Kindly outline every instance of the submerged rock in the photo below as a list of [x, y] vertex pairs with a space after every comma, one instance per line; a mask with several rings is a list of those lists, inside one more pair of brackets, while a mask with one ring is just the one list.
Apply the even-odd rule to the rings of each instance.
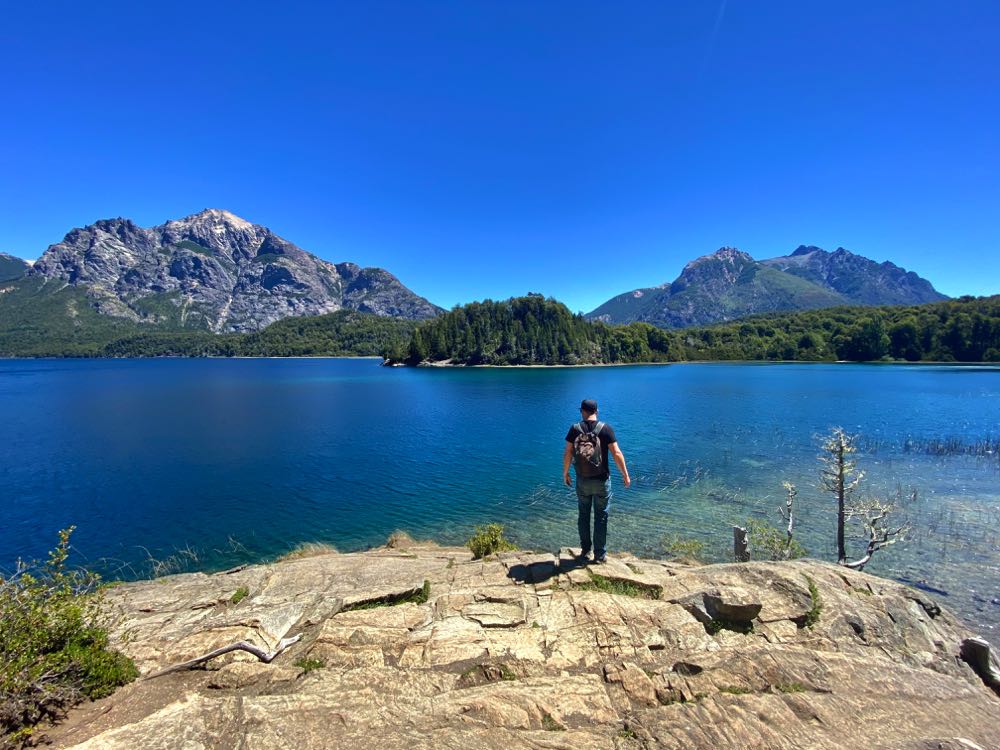
[[[55, 746], [81, 748], [378, 748], [382, 749], [645, 748], [1000, 748], [1000, 700], [959, 656], [960, 643], [973, 634], [924, 594], [890, 581], [816, 561], [690, 566], [620, 556], [596, 570], [578, 565], [570, 549], [557, 556], [515, 553], [474, 561], [466, 549], [414, 546], [352, 554], [322, 555], [212, 575], [194, 574], [123, 585], [108, 592], [108, 605], [120, 615], [115, 637], [145, 675], [241, 639], [270, 650], [282, 638], [302, 632], [302, 639], [266, 666], [244, 653], [227, 654], [198, 669], [134, 683], [106, 700], [79, 709], [51, 733]], [[712, 627], [718, 621], [745, 622], [748, 628]], [[234, 604], [233, 592], [243, 588], [249, 593]]]

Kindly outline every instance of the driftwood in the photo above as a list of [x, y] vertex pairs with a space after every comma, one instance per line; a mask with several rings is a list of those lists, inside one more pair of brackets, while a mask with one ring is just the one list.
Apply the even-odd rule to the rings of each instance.
[[734, 557], [736, 562], [746, 562], [750, 561], [750, 555], [748, 534], [746, 528], [738, 526], [733, 526], [734, 544]]
[[995, 666], [996, 661], [991, 658], [991, 645], [983, 639], [974, 637], [963, 640], [960, 647], [960, 656], [976, 673], [983, 681], [987, 685], [1000, 695], [1000, 670]]
[[300, 640], [302, 636], [299, 634], [293, 637], [281, 639], [273, 650], [268, 652], [246, 641], [242, 641], [222, 647], [188, 661], [170, 666], [152, 674], [146, 676], [142, 679], [148, 680], [171, 673], [192, 668], [204, 663], [214, 658], [233, 651], [240, 650], [253, 654], [263, 663], [269, 663], [279, 654], [287, 648]]

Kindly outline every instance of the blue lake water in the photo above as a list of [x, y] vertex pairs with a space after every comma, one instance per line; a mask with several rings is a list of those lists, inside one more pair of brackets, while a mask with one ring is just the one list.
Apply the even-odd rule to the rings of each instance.
[[372, 360], [289, 360], [82, 360], [0, 361], [0, 483], [5, 511], [0, 529], [0, 568], [11, 569], [16, 559], [44, 556], [60, 528], [73, 524], [77, 559], [118, 578], [148, 575], [153, 559], [193, 568], [220, 568], [275, 556], [304, 541], [323, 541], [345, 551], [380, 544], [396, 529], [447, 543], [463, 543], [476, 524], [500, 520], [520, 546], [552, 550], [575, 543], [575, 495], [561, 484], [562, 440], [583, 396], [599, 400], [602, 418], [614, 425], [635, 481], [626, 491], [615, 473], [608, 548], [660, 555], [664, 534], [700, 538], [714, 560], [731, 555], [731, 526], [753, 517], [781, 525], [775, 509], [783, 500], [782, 480], [798, 485], [798, 536], [814, 557], [834, 559], [833, 500], [818, 489], [818, 438], [836, 424], [862, 436], [866, 491], [907, 497], [903, 511], [915, 526], [908, 542], [880, 552], [868, 570], [947, 592], [940, 600], [985, 632], [1000, 626], [1000, 460], [997, 455], [931, 455], [924, 449], [931, 440], [970, 446], [1000, 436], [1000, 367], [721, 364], [547, 369], [389, 369]]

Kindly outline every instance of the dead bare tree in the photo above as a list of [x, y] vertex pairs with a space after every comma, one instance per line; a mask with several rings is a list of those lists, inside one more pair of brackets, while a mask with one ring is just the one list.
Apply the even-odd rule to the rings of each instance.
[[841, 427], [832, 429], [830, 436], [826, 438], [822, 444], [823, 453], [818, 457], [823, 465], [821, 472], [821, 481], [823, 489], [834, 494], [837, 499], [837, 534], [838, 562], [844, 565], [847, 561], [845, 538], [845, 527], [850, 498], [862, 480], [865, 473], [857, 470], [857, 464], [850, 456], [856, 452], [856, 436], [847, 434]]
[[782, 518], [787, 523], [786, 532], [787, 537], [782, 558], [786, 560], [790, 558], [793, 546], [794, 530], [794, 499], [797, 494], [797, 490], [794, 484], [786, 481], [783, 485], [786, 491], [786, 502], [784, 510], [779, 506], [778, 511]]
[[855, 561], [840, 560], [841, 564], [849, 568], [860, 570], [870, 561], [875, 552], [903, 540], [910, 529], [910, 525], [905, 522], [897, 527], [889, 526], [888, 519], [895, 509], [895, 504], [878, 499], [871, 498], [855, 506], [847, 509], [846, 516], [848, 520], [858, 518], [862, 521], [868, 536], [867, 548], [864, 555]]

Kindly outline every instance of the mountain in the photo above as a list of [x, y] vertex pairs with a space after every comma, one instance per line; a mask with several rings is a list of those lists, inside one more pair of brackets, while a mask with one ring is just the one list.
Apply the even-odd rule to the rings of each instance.
[[410, 319], [427, 319], [443, 311], [405, 287], [391, 273], [379, 268], [362, 268], [352, 263], [330, 263], [305, 251], [263, 227], [222, 210], [207, 209], [199, 213], [147, 229], [123, 218], [109, 219], [69, 232], [61, 242], [50, 246], [28, 271], [25, 281], [43, 281], [36, 294], [50, 295], [67, 286], [85, 292], [87, 303], [103, 315], [170, 328], [189, 328], [220, 332], [253, 332], [283, 318], [324, 314], [344, 309]]
[[0, 283], [15, 280], [24, 276], [31, 267], [31, 264], [22, 259], [6, 253], [0, 253]]
[[880, 264], [869, 259], [840, 248], [831, 253], [814, 246], [800, 246], [790, 255], [762, 261], [764, 265], [795, 275], [841, 294], [851, 302], [867, 305], [902, 304], [916, 304], [946, 300], [947, 296], [937, 292], [927, 280], [888, 261]]
[[689, 262], [674, 282], [654, 287], [639, 289], [616, 296], [587, 314], [587, 318], [612, 323], [647, 322], [663, 328], [677, 328], [732, 320], [760, 313], [814, 309], [842, 305], [916, 304], [947, 299], [922, 278], [891, 263], [880, 264], [840, 248], [832, 253], [813, 247], [802, 246], [788, 256], [759, 261], [735, 248], [727, 247]]

